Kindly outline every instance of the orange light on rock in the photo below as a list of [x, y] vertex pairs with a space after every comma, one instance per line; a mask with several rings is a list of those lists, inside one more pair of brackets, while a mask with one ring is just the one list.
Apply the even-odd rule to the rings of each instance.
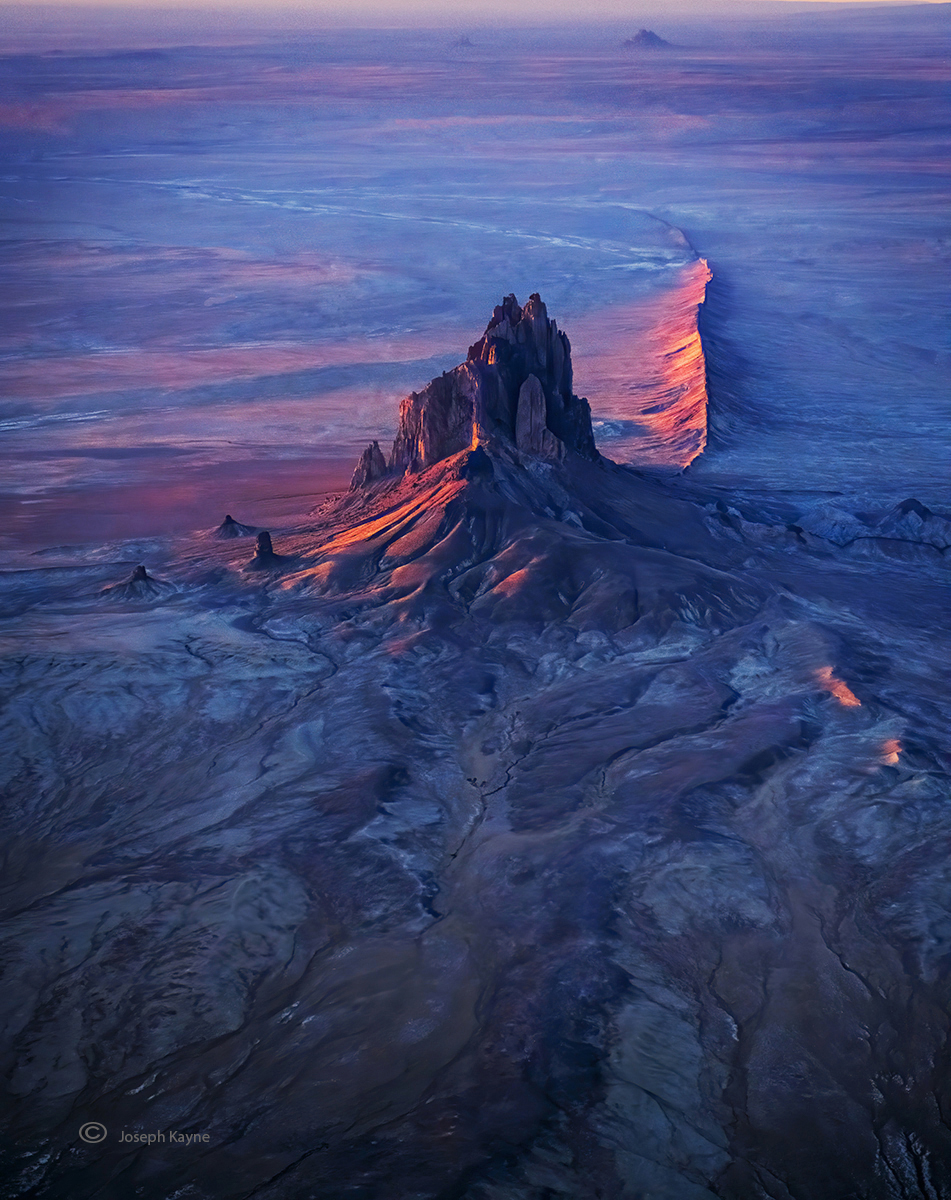
[[676, 286], [647, 300], [600, 311], [572, 321], [576, 379], [591, 400], [595, 418], [630, 421], [639, 431], [602, 447], [606, 455], [645, 464], [683, 468], [705, 449], [707, 437], [707, 401], [705, 360], [698, 325], [698, 311], [712, 276], [706, 260], [699, 259], [679, 272]]
[[833, 668], [828, 666], [817, 669], [814, 673], [814, 677], [821, 688], [831, 694], [845, 707], [861, 707], [861, 702], [848, 687], [844, 682], [833, 675]]

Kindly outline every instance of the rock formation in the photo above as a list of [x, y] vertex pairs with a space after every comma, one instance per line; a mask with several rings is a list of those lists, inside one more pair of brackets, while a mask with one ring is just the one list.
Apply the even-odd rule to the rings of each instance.
[[519, 390], [516, 415], [515, 441], [519, 450], [526, 454], [548, 459], [564, 458], [565, 444], [548, 429], [546, 398], [539, 380], [535, 375], [529, 375]]
[[[538, 294], [533, 294], [523, 309], [512, 294], [497, 306], [482, 338], [469, 349], [466, 362], [430, 382], [421, 392], [411, 394], [401, 404], [398, 430], [386, 469], [390, 474], [417, 472], [466, 449], [482, 446], [492, 453], [517, 453], [523, 456], [558, 459], [570, 453], [592, 461], [597, 458], [588, 403], [574, 394], [569, 340], [559, 331]], [[383, 474], [383, 455], [374, 442], [365, 450], [352, 479], [354, 488], [376, 480]]]
[[364, 486], [381, 478], [387, 473], [387, 463], [378, 443], [375, 439], [364, 451], [353, 474], [350, 487], [354, 489]]
[[157, 579], [149, 575], [144, 565], [138, 565], [125, 581], [103, 589], [103, 594], [113, 600], [141, 601], [162, 598], [176, 591], [175, 586], [169, 582]]
[[910, 498], [897, 505], [878, 522], [875, 532], [877, 537], [912, 541], [927, 544], [941, 550], [951, 547], [951, 521], [933, 512], [926, 506], [914, 498]]
[[243, 537], [254, 536], [257, 532], [257, 528], [237, 522], [229, 513], [216, 529], [214, 536], [223, 540]]
[[808, 510], [797, 517], [797, 523], [804, 531], [843, 547], [852, 542], [857, 538], [870, 536], [870, 528], [854, 514], [833, 503], [824, 503]]
[[271, 537], [269, 531], [262, 531], [257, 535], [255, 552], [246, 569], [253, 570], [263, 570], [275, 568], [283, 564], [286, 560], [285, 556], [278, 555], [274, 552]]
[[908, 551], [902, 547], [919, 547], [930, 555], [941, 554], [951, 547], [951, 520], [946, 516], [933, 512], [913, 497], [898, 504], [882, 515], [870, 514], [858, 515], [833, 504], [820, 505], [800, 515], [796, 520], [801, 529], [845, 549], [867, 555], [871, 553], [902, 554]]
[[626, 49], [659, 49], [670, 48], [672, 44], [648, 29], [642, 28], [631, 38], [625, 40], [623, 44]]

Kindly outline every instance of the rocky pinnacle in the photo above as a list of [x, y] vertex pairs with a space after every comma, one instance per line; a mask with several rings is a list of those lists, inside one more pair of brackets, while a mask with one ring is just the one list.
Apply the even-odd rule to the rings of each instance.
[[364, 451], [353, 474], [350, 487], [355, 489], [373, 482], [387, 474], [387, 463], [378, 443], [375, 439]]
[[247, 568], [256, 570], [272, 568], [281, 564], [283, 557], [274, 553], [271, 537], [269, 531], [262, 531], [257, 534], [255, 553], [249, 563]]
[[469, 349], [467, 361], [402, 400], [398, 430], [388, 464], [375, 442], [364, 451], [350, 486], [357, 487], [377, 481], [384, 473], [397, 474], [420, 471], [458, 452], [480, 446], [490, 452], [557, 460], [570, 453], [594, 461], [597, 457], [588, 402], [574, 394], [569, 340], [549, 317], [539, 294], [533, 294], [523, 308], [511, 294], [497, 306], [482, 338]]

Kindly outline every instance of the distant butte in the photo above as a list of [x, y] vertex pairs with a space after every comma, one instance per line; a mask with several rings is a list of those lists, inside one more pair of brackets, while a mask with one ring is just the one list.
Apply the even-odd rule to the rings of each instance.
[[650, 30], [642, 28], [631, 38], [624, 40], [623, 47], [630, 49], [660, 49], [671, 48], [672, 44]]

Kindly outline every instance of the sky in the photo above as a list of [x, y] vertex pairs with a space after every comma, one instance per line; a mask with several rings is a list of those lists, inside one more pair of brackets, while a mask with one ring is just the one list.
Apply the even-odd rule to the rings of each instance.
[[914, 4], [947, 4], [947, 0], [798, 0], [661, 0], [652, 4], [649, 0], [588, 0], [580, 10], [576, 0], [523, 0], [500, 11], [497, 0], [349, 0], [345, 4], [334, 0], [261, 0], [251, 5], [245, 0], [163, 0], [157, 4], [151, 0], [59, 0], [53, 5], [47, 0], [15, 0], [14, 4], [0, 3], [0, 8], [44, 10], [112, 7], [134, 9], [144, 13], [175, 9], [198, 9], [223, 8], [248, 11], [256, 10], [296, 12], [308, 18], [326, 18], [338, 24], [357, 13], [371, 13], [399, 18], [419, 16], [436, 19], [440, 23], [456, 23], [468, 17], [501, 19], [507, 22], [520, 19], [544, 21], [553, 19], [650, 20], [661, 23], [672, 15], [702, 17], [714, 11], [735, 11], [830, 8], [843, 6], [892, 7]]
[[477, 30], [522, 27], [604, 25], [635, 32], [640, 28], [663, 31], [676, 39], [678, 27], [714, 24], [738, 19], [754, 23], [832, 17], [837, 10], [860, 16], [862, 10], [882, 14], [873, 18], [900, 29], [907, 20], [901, 9], [927, 12], [931, 24], [942, 9], [951, 13], [950, 0], [619, 0], [531, 0], [501, 5], [493, 0], [206, 0], [56, 0], [0, 0], [7, 47], [12, 52], [41, 48], [37, 39], [68, 38], [71, 45], [115, 36], [177, 42], [182, 36], [227, 41], [250, 30], [307, 33], [320, 28], [448, 28], [460, 35]]

